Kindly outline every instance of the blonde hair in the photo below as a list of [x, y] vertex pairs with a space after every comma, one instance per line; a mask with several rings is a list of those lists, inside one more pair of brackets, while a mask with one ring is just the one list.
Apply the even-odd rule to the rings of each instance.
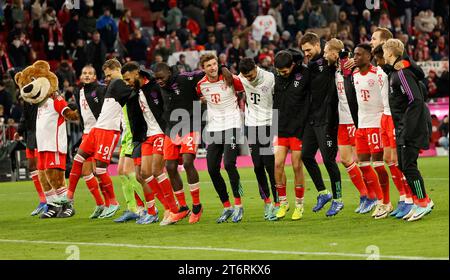
[[338, 51], [338, 52], [344, 49], [344, 45], [342, 41], [338, 39], [334, 38], [332, 38], [325, 44], [328, 45], [330, 50], [334, 51]]
[[398, 57], [404, 54], [404, 45], [400, 40], [396, 39], [388, 39], [383, 45], [383, 50], [384, 52], [387, 50], [391, 51], [394, 56]]

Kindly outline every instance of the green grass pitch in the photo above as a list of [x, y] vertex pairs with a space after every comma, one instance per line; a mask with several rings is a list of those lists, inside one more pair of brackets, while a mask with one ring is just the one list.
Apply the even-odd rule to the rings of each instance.
[[[0, 259], [58, 259], [63, 260], [68, 258], [95, 259], [233, 259], [241, 260], [282, 259], [358, 259], [377, 258], [377, 252], [381, 259], [436, 258], [448, 259], [449, 253], [449, 162], [447, 157], [419, 159], [419, 166], [425, 179], [427, 191], [436, 204], [433, 212], [420, 221], [410, 223], [392, 218], [374, 220], [368, 215], [357, 214], [353, 212], [359, 201], [356, 189], [349, 180], [345, 170], [341, 167], [345, 208], [338, 216], [330, 218], [324, 217], [329, 204], [319, 213], [312, 212], [317, 193], [308, 175], [305, 197], [305, 211], [303, 219], [295, 222], [290, 220], [291, 210], [284, 220], [273, 222], [263, 221], [263, 204], [259, 196], [253, 169], [239, 169], [244, 190], [243, 202], [245, 211], [243, 221], [237, 225], [232, 222], [216, 225], [215, 221], [222, 209], [207, 172], [201, 172], [201, 198], [205, 211], [199, 224], [190, 225], [186, 219], [173, 226], [162, 227], [157, 224], [138, 225], [134, 223], [116, 224], [111, 219], [101, 220], [88, 220], [95, 203], [81, 179], [75, 197], [76, 214], [73, 218], [43, 220], [29, 216], [38, 201], [32, 182], [0, 183]], [[288, 198], [292, 206], [294, 202], [294, 192], [292, 182], [292, 171], [289, 165], [286, 169], [288, 180]], [[119, 200], [124, 206], [124, 201], [118, 178], [114, 178], [115, 190]], [[391, 181], [391, 199], [395, 207], [398, 194]], [[322, 165], [322, 175], [328, 178]], [[186, 196], [190, 204], [190, 195], [186, 191]]]

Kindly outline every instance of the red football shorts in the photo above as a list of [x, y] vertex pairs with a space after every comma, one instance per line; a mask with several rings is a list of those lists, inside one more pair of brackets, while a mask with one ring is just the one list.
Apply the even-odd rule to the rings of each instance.
[[120, 137], [120, 132], [112, 130], [106, 130], [98, 128], [93, 128], [89, 133], [86, 139], [80, 144], [80, 149], [86, 153], [94, 157], [94, 159], [109, 164], [112, 156], [112, 154], [117, 145], [118, 141]]
[[142, 143], [142, 156], [150, 156], [154, 154], [158, 154], [163, 155], [164, 153], [164, 149], [165, 135], [163, 134], [159, 134], [148, 137], [144, 143]]
[[37, 149], [30, 149], [26, 148], [26, 158], [29, 159], [37, 158], [38, 157], [38, 153]]
[[178, 160], [181, 158], [181, 154], [192, 154], [196, 155], [199, 141], [199, 136], [198, 132], [191, 132], [182, 137], [177, 136], [176, 140], [172, 140], [169, 136], [166, 135], [164, 141], [164, 160]]
[[296, 137], [275, 137], [274, 142], [274, 146], [280, 146], [287, 147], [292, 151], [301, 151], [302, 149], [302, 141]]
[[59, 169], [66, 170], [66, 154], [63, 154], [59, 152], [42, 151], [38, 153], [38, 170], [55, 169]]
[[[88, 141], [86, 139], [88, 138], [88, 134], [83, 134], [82, 137], [82, 144], [84, 141]], [[92, 156], [90, 157], [84, 161], [89, 162], [87, 161], [91, 162], [95, 162], [94, 158]]]
[[134, 164], [136, 166], [141, 166], [142, 162], [142, 158], [140, 157], [136, 158], [133, 158]]
[[381, 137], [380, 128], [357, 128], [355, 138], [356, 148], [357, 154], [370, 154], [383, 152], [383, 146], [381, 141]]
[[356, 128], [354, 124], [339, 124], [338, 129], [338, 146], [355, 146], [355, 136]]
[[397, 148], [396, 144], [395, 129], [393, 121], [392, 116], [383, 114], [381, 120], [381, 133], [382, 143], [384, 147], [386, 147]]

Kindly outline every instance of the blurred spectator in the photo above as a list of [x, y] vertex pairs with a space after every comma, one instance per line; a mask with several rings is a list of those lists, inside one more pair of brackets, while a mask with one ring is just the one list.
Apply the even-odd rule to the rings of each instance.
[[276, 22], [278, 32], [283, 31], [284, 29], [283, 20], [281, 12], [283, 7], [282, 4], [282, 2], [278, 0], [275, 0], [271, 2], [271, 7], [268, 12], [268, 16], [269, 15], [273, 16]]
[[170, 53], [179, 52], [183, 50], [183, 49], [182, 45], [176, 34], [176, 31], [172, 31], [169, 35], [166, 36], [166, 43], [165, 41], [166, 46], [170, 51]]
[[227, 12], [226, 16], [226, 20], [225, 22], [227, 26], [232, 27], [237, 27], [239, 24], [242, 17], [245, 17], [244, 13], [242, 9], [242, 5], [240, 1], [238, 0], [232, 0], [231, 5], [231, 9]]
[[160, 38], [159, 40], [158, 38], [158, 43], [156, 47], [155, 46], [154, 56], [159, 55], [162, 57], [164, 62], [167, 62], [168, 58], [171, 54], [171, 50], [166, 47], [166, 41], [164, 38]]
[[163, 58], [162, 55], [158, 54], [155, 54], [154, 61], [152, 65], [150, 66], [150, 70], [154, 72], [155, 70], [156, 65], [159, 63], [163, 62]]
[[23, 113], [23, 101], [22, 99], [18, 102], [13, 103], [13, 104], [10, 111], [10, 118], [14, 120], [15, 123], [19, 123], [20, 121], [20, 119]]
[[345, 12], [347, 17], [351, 24], [351, 26], [357, 27], [357, 25], [359, 17], [359, 13], [357, 9], [354, 4], [354, 0], [345, 0], [345, 1], [342, 5], [340, 10]]
[[65, 1], [64, 3], [59, 11], [57, 15], [58, 20], [61, 26], [64, 26], [70, 21], [71, 17], [71, 12], [66, 3]]
[[103, 77], [103, 73], [102, 68], [103, 64], [105, 61], [107, 50], [105, 44], [101, 41], [100, 34], [97, 30], [93, 34], [92, 40], [86, 47], [86, 52], [87, 64], [91, 64], [95, 69], [97, 74], [97, 78], [100, 79]]
[[240, 47], [240, 41], [239, 37], [235, 36], [233, 38], [232, 44], [227, 51], [228, 64], [237, 68], [241, 59], [245, 57], [245, 50]]
[[7, 51], [5, 50], [5, 46], [2, 44], [0, 44], [0, 77], [3, 77], [6, 72], [13, 67], [13, 64], [12, 64]]
[[359, 29], [359, 41], [358, 39], [359, 44], [364, 43], [369, 43], [370, 41], [369, 37], [366, 30], [365, 26], [360, 26]]
[[421, 32], [425, 32], [427, 33], [432, 32], [437, 22], [436, 18], [434, 17], [434, 13], [430, 10], [428, 11], [422, 11], [415, 17], [414, 22], [414, 26], [417, 31]]
[[175, 0], [171, 0], [167, 3], [170, 9], [167, 13], [167, 16], [163, 18], [167, 25], [167, 30], [169, 33], [173, 31], [176, 31], [181, 25], [181, 20], [183, 16], [183, 14], [181, 10], [177, 7], [177, 1]]
[[90, 39], [95, 31], [97, 31], [96, 26], [97, 19], [95, 18], [93, 9], [88, 9], [86, 15], [82, 17], [81, 17], [79, 26], [84, 38], [86, 39]]
[[366, 29], [366, 31], [370, 31], [371, 26], [373, 23], [372, 19], [371, 18], [371, 14], [369, 10], [365, 9], [362, 14], [362, 18], [360, 22], [360, 26], [364, 26]]
[[41, 36], [42, 36], [40, 24], [44, 12], [47, 8], [47, 4], [45, 0], [34, 0], [34, 1], [31, 7], [31, 11], [32, 29], [32, 40], [37, 41], [41, 40]]
[[225, 53], [221, 53], [218, 58], [219, 60], [219, 65], [224, 65], [229, 66], [228, 64], [227, 57]]
[[194, 1], [190, 0], [188, 1], [182, 1], [186, 3], [187, 3], [185, 8], [183, 10], [183, 15], [189, 19], [190, 19], [194, 21], [199, 25], [200, 29], [202, 29], [206, 28], [205, 17], [204, 18], [203, 10], [194, 4]]
[[392, 29], [392, 24], [387, 11], [383, 10], [380, 15], [380, 20], [379, 18], [378, 26], [381, 27], [389, 29]]
[[134, 21], [131, 16], [131, 10], [127, 9], [126, 8], [123, 12], [123, 16], [121, 18], [119, 22], [118, 29], [120, 41], [125, 46], [132, 37], [136, 29], [136, 25]]
[[393, 21], [392, 32], [394, 35], [395, 37], [395, 34], [400, 34], [405, 33], [406, 29], [405, 31], [402, 25], [402, 23], [399, 17], [396, 18], [395, 17]]
[[289, 32], [292, 37], [296, 35], [298, 31], [299, 30], [296, 22], [295, 19], [294, 15], [289, 15], [287, 21], [285, 30]]
[[57, 19], [56, 15], [56, 11], [50, 7], [46, 11], [41, 21], [41, 27], [43, 30], [43, 34], [44, 38], [46, 55], [48, 60], [52, 60], [59, 61], [61, 58], [64, 50], [63, 31], [61, 26]]
[[256, 41], [252, 39], [252, 40], [249, 41], [248, 47], [245, 51], [245, 57], [248, 57], [254, 59], [258, 60], [257, 59], [259, 53], [259, 49]]
[[428, 75], [426, 83], [428, 90], [428, 94], [429, 98], [431, 98], [436, 97], [437, 91], [437, 85], [436, 83], [438, 78], [436, 73], [434, 70], [430, 70], [428, 74]]
[[81, 74], [82, 70], [82, 69], [87, 63], [87, 56], [85, 42], [83, 39], [78, 39], [76, 43], [76, 45], [75, 49], [72, 54], [71, 57], [73, 61], [73, 65], [76, 75], [77, 78], [79, 78]]
[[13, 22], [24, 22], [25, 18], [24, 5], [23, 0], [14, 0], [12, 1], [11, 12], [11, 18]]
[[441, 134], [439, 130], [439, 128], [441, 124], [439, 120], [435, 114], [431, 115], [432, 132], [431, 137], [431, 142], [433, 145], [437, 145], [439, 140], [441, 136]]
[[443, 120], [440, 126], [439, 125], [439, 130], [442, 136], [440, 137], [438, 141], [439, 145], [445, 149], [448, 153], [449, 147], [449, 117], [446, 115], [443, 119]]
[[29, 65], [30, 59], [31, 50], [29, 41], [26, 37], [25, 33], [21, 33], [21, 34], [15, 36], [9, 47], [9, 51], [8, 52], [10, 60], [10, 61], [15, 68], [22, 69]]
[[322, 13], [321, 6], [316, 6], [313, 10], [311, 14], [309, 16], [309, 22], [308, 27], [311, 28], [321, 28], [326, 26], [327, 24], [326, 20], [323, 14]]
[[128, 51], [128, 55], [132, 61], [136, 61], [140, 64], [145, 65], [146, 63], [147, 53], [147, 49], [148, 45], [142, 37], [142, 32], [138, 29], [136, 29], [133, 35], [131, 40], [126, 44], [126, 48]]
[[[4, 107], [1, 103], [0, 105], [0, 129], [1, 127], [1, 126], [5, 124], [5, 112]], [[0, 139], [1, 141], [1, 137]]]
[[71, 48], [69, 49], [73, 50], [76, 48], [76, 43], [77, 39], [82, 38], [81, 33], [79, 26], [80, 26], [79, 21], [79, 16], [77, 12], [73, 12], [75, 13], [72, 13], [71, 18], [65, 26], [64, 25], [63, 32], [64, 43], [66, 47], [67, 48]]
[[10, 92], [6, 91], [5, 85], [3, 81], [4, 80], [0, 80], [0, 105], [2, 106], [3, 110], [2, 116], [3, 116], [6, 121], [9, 117], [11, 107], [13, 103], [12, 98], [12, 96]]
[[325, 0], [327, 1], [322, 1], [321, 5], [321, 9], [323, 14], [325, 18], [327, 23], [334, 22], [336, 22], [338, 18], [337, 10], [336, 9], [333, 0]]
[[219, 44], [216, 41], [216, 37], [214, 33], [209, 33], [208, 36], [208, 40], [206, 44], [205, 45], [205, 50], [211, 50], [216, 51], [216, 54], [218, 54], [221, 52], [221, 48]]
[[[202, 6], [204, 10], [205, 20], [205, 24], [208, 26], [215, 26], [216, 24], [219, 20], [219, 15], [218, 4], [214, 2], [216, 1], [206, 0], [202, 0]], [[250, 1], [253, 2], [255, 1]]]
[[180, 73], [187, 72], [191, 72], [192, 70], [190, 66], [186, 63], [186, 56], [184, 54], [180, 54], [179, 59], [176, 64], [177, 66], [177, 68]]
[[118, 28], [114, 19], [112, 18], [110, 9], [105, 7], [103, 15], [97, 20], [96, 24], [96, 28], [99, 32], [101, 36], [101, 39], [104, 43], [108, 52], [113, 52], [114, 50], [114, 45], [118, 31]]
[[75, 87], [77, 78], [76, 80], [75, 72], [71, 65], [66, 61], [62, 61], [56, 70], [55, 73], [58, 78], [59, 85], [59, 89], [62, 91], [64, 88], [64, 83], [66, 82], [69, 84], [66, 86]]
[[339, 19], [337, 23], [337, 32], [339, 32], [345, 29], [347, 29], [347, 26], [352, 26], [350, 21], [348, 20], [347, 15], [345, 11], [341, 10], [339, 13]]

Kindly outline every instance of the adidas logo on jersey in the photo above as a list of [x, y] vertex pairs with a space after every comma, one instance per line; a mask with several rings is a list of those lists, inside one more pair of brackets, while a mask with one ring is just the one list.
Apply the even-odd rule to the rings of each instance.
[[381, 148], [377, 145], [373, 148], [375, 149], [379, 149]]
[[51, 166], [55, 165], [54, 162], [51, 162], [50, 165]]

